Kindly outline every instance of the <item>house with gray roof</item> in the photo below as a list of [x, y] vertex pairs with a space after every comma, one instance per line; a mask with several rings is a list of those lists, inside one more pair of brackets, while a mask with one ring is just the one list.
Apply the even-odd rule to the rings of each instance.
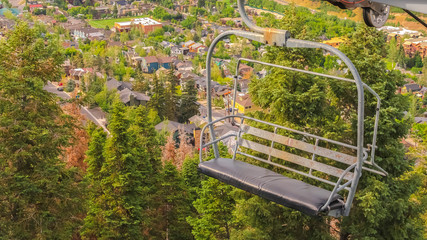
[[107, 89], [110, 90], [114, 90], [121, 91], [125, 89], [133, 90], [132, 89], [132, 83], [128, 82], [118, 81], [117, 80], [113, 78], [109, 78], [106, 83]]
[[127, 106], [137, 106], [141, 105], [145, 106], [150, 100], [150, 97], [142, 93], [136, 92], [131, 90], [127, 88], [123, 89], [124, 90], [119, 91], [120, 100]]
[[156, 125], [155, 128], [158, 131], [165, 130], [171, 133], [174, 133], [180, 130], [182, 130], [187, 134], [193, 134], [194, 129], [196, 129], [196, 126], [193, 124], [184, 124], [173, 121], [167, 120], [164, 121]]

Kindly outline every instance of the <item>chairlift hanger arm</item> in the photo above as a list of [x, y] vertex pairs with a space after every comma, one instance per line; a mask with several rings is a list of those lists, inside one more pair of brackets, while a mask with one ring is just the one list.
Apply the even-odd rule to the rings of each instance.
[[351, 10], [359, 7], [363, 9], [363, 16], [365, 23], [369, 26], [378, 28], [383, 26], [386, 22], [390, 13], [390, 6], [397, 7], [402, 9], [406, 12], [412, 17], [426, 27], [427, 25], [424, 21], [411, 12], [412, 11], [418, 12], [422, 13], [427, 14], [427, 2], [424, 0], [376, 0], [372, 1], [366, 0], [324, 0], [342, 9], [349, 9]]

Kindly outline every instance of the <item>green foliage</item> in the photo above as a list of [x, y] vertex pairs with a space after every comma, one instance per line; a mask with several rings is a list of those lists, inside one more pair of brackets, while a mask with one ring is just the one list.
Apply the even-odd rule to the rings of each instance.
[[197, 89], [196, 89], [194, 80], [190, 80], [186, 82], [180, 98], [179, 111], [179, 122], [187, 122], [189, 118], [199, 113], [199, 106], [197, 103]]
[[[378, 149], [376, 153], [376, 160], [390, 175], [386, 178], [368, 175], [359, 182], [359, 190], [350, 217], [343, 219], [341, 227], [341, 235], [349, 237], [353, 235], [355, 238], [369, 237], [388, 239], [400, 239], [404, 238], [415, 239], [422, 239], [421, 227], [418, 220], [425, 207], [411, 200], [414, 193], [416, 193], [421, 183], [419, 173], [411, 171], [411, 162], [404, 158], [405, 151], [399, 140], [406, 135], [409, 127], [409, 122], [405, 120], [402, 112], [408, 108], [408, 101], [404, 96], [395, 94], [396, 88], [404, 84], [402, 75], [394, 71], [387, 73], [383, 56], [385, 48], [384, 39], [382, 34], [366, 27], [361, 27], [349, 38], [349, 42], [342, 46], [342, 50], [355, 64], [364, 82], [370, 86], [380, 95], [382, 103], [380, 115], [378, 138]], [[376, 104], [375, 98], [368, 95], [366, 112], [366, 116], [370, 116], [365, 123], [365, 130], [368, 134], [364, 142], [370, 142], [369, 138], [372, 134]], [[345, 98], [343, 104], [356, 105], [355, 99]]]
[[67, 92], [73, 92], [76, 86], [75, 82], [73, 81], [75, 80], [70, 80], [72, 79], [68, 80], [65, 90]]
[[94, 96], [94, 100], [103, 111], [109, 112], [115, 95], [115, 91], [112, 91], [108, 90], [106, 86], [104, 86], [103, 90], [98, 93]]
[[190, 16], [185, 19], [186, 20], [181, 21], [181, 26], [188, 29], [192, 29], [195, 28], [195, 27], [197, 23], [198, 22], [197, 17], [194, 16]]
[[[264, 0], [260, 1], [256, 0], [249, 0], [247, 5], [254, 6], [260, 8], [264, 8], [274, 12], [283, 13], [285, 15], [289, 13], [289, 11], [293, 11], [294, 17], [303, 17], [305, 20], [304, 24], [307, 28], [306, 30], [314, 37], [319, 37], [324, 35], [329, 38], [346, 35], [354, 31], [356, 27], [356, 22], [349, 20], [342, 20], [337, 17], [332, 15], [328, 15], [327, 12], [322, 12], [320, 11], [312, 14], [309, 9], [302, 7], [296, 7], [292, 4], [288, 5], [282, 5], [272, 0]], [[271, 25], [275, 25], [276, 20], [270, 18], [268, 22], [273, 24]], [[325, 3], [325, 7], [331, 4]], [[335, 6], [333, 9], [337, 9]]]
[[154, 235], [161, 235], [165, 239], [193, 239], [190, 225], [186, 222], [186, 218], [190, 213], [191, 202], [189, 202], [187, 194], [183, 180], [178, 171], [171, 161], [166, 161], [160, 176], [162, 180], [159, 195], [160, 210], [157, 214], [159, 224], [156, 224], [158, 229], [161, 230], [162, 234], [157, 234], [151, 233]]
[[62, 159], [63, 151], [70, 143], [71, 133], [74, 122], [62, 112], [54, 95], [42, 89], [50, 81], [54, 81], [61, 76], [63, 57], [58, 42], [52, 39], [45, 42], [44, 39], [39, 38], [40, 34], [35, 28], [31, 28], [25, 23], [20, 22], [0, 42], [0, 200], [0, 239], [71, 239], [81, 223], [80, 215], [84, 212], [82, 204], [84, 199], [80, 177], [76, 169], [67, 169]]
[[102, 223], [97, 220], [97, 214], [101, 206], [100, 205], [99, 197], [102, 196], [102, 191], [101, 180], [106, 177], [104, 173], [101, 173], [102, 167], [105, 163], [104, 151], [106, 139], [106, 135], [102, 128], [98, 128], [90, 131], [90, 137], [91, 139], [89, 143], [88, 150], [86, 154], [87, 158], [85, 160], [88, 166], [87, 171], [85, 178], [89, 185], [88, 194], [88, 210], [87, 215], [85, 219], [85, 224], [82, 231], [82, 236], [98, 236], [98, 230], [102, 228]]
[[230, 193], [232, 189], [232, 187], [212, 178], [209, 178], [201, 182], [202, 186], [200, 190], [198, 190], [198, 199], [193, 204], [199, 214], [198, 217], [188, 217], [187, 220], [193, 228], [192, 233], [196, 239], [229, 239], [232, 226], [232, 213], [235, 207], [235, 203]]
[[154, 109], [158, 114], [161, 119], [162, 119], [167, 116], [166, 109], [166, 92], [164, 88], [164, 83], [154, 75], [153, 82], [152, 91], [152, 95], [149, 104], [150, 108]]
[[44, 9], [37, 8], [35, 9], [34, 9], [32, 13], [35, 15], [46, 15], [46, 9], [42, 8]]
[[168, 72], [167, 77], [166, 75], [166, 80], [168, 84], [168, 88], [166, 91], [166, 107], [167, 119], [170, 120], [175, 121], [177, 118], [177, 112], [179, 97], [177, 93], [178, 80], [176, 76], [174, 74], [174, 66], [171, 66], [171, 68]]
[[172, 16], [162, 7], [157, 6], [153, 11], [153, 12], [152, 16], [157, 19], [165, 20], [169, 20], [172, 19]]
[[183, 179], [184, 185], [185, 185], [188, 192], [190, 201], [193, 202], [197, 197], [197, 191], [201, 186], [202, 177], [198, 170], [197, 170], [199, 162], [199, 155], [196, 154], [193, 158], [187, 158], [183, 163], [181, 173]]
[[[78, 15], [79, 14], [81, 14], [85, 16], [89, 15], [91, 13], [92, 7], [87, 6], [89, 7], [79, 6], [80, 4], [76, 5], [80, 7], [74, 7], [68, 10], [68, 14], [74, 17]], [[79, 1], [81, 0], [77, 0], [75, 1]]]
[[[148, 112], [144, 107], [139, 107], [126, 114], [125, 107], [116, 96], [113, 105], [109, 126], [111, 136], [106, 140], [104, 150], [101, 156], [94, 156], [102, 146], [102, 139], [96, 138], [98, 132], [94, 132], [89, 151], [89, 163], [95, 164], [89, 166], [89, 170], [96, 169], [102, 164], [99, 174], [88, 174], [92, 183], [94, 194], [90, 201], [90, 210], [88, 216], [85, 220], [85, 227], [82, 233], [86, 238], [111, 239], [142, 239], [144, 232], [148, 232], [151, 227], [149, 207], [154, 205], [153, 194], [156, 190], [160, 167], [158, 145], [154, 128], [148, 118]], [[95, 187], [99, 185], [99, 190]]]
[[59, 21], [60, 22], [67, 22], [67, 17], [66, 19], [65, 15], [61, 14], [56, 15], [54, 16], [55, 20]]

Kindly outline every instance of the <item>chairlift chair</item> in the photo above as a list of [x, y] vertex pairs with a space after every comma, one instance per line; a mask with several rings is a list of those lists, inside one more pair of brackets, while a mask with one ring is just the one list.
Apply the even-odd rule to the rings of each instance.
[[[198, 167], [200, 172], [228, 184], [257, 195], [266, 199], [313, 216], [328, 215], [336, 217], [349, 215], [353, 199], [363, 170], [384, 176], [388, 174], [374, 162], [380, 105], [380, 96], [368, 86], [362, 82], [357, 70], [350, 60], [336, 48], [321, 43], [295, 39], [291, 38], [289, 31], [267, 28], [261, 28], [250, 21], [244, 10], [244, 0], [238, 0], [238, 8], [243, 21], [253, 32], [237, 30], [226, 31], [215, 38], [209, 48], [206, 61], [207, 71], [207, 112], [208, 122], [202, 130], [200, 144], [200, 163]], [[357, 112], [357, 142], [355, 146], [325, 138], [272, 123], [239, 114], [235, 114], [238, 70], [241, 62], [249, 62], [287, 70], [353, 83], [357, 86], [358, 107]], [[346, 78], [299, 69], [243, 58], [238, 59], [234, 81], [233, 114], [213, 121], [212, 114], [211, 85], [211, 65], [213, 52], [219, 40], [234, 35], [273, 46], [281, 46], [291, 48], [317, 48], [325, 50], [337, 56], [345, 63], [352, 74], [354, 79]], [[364, 93], [365, 89], [377, 98], [377, 104], [373, 137], [370, 145], [364, 146]], [[230, 119], [238, 119], [238, 132], [216, 138], [213, 124]], [[271, 165], [273, 169], [282, 169], [302, 176], [301, 180], [288, 177], [269, 169], [247, 163], [236, 159], [236, 155], [241, 155], [267, 165]], [[217, 143], [228, 138], [235, 138], [236, 142], [231, 159], [220, 156]], [[213, 147], [214, 159], [203, 160], [203, 150], [209, 146]], [[324, 183], [331, 185], [330, 190], [311, 184], [315, 182]], [[210, 140], [206, 143], [203, 142], [205, 130], [209, 129]], [[250, 141], [245, 135], [264, 140], [262, 141]], [[265, 128], [257, 128], [246, 123], [253, 122]], [[290, 133], [294, 136], [301, 136], [297, 139], [287, 136], [283, 132]], [[348, 191], [346, 198], [340, 192]], [[259, 153], [266, 157], [263, 158], [253, 152]], [[283, 151], [290, 148], [294, 151]], [[339, 164], [329, 164], [333, 161]], [[343, 151], [336, 151], [337, 147]]]

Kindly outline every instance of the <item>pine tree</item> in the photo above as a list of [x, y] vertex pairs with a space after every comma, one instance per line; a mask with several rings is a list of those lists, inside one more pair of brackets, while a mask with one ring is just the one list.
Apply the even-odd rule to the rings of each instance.
[[177, 115], [177, 111], [178, 97], [177, 92], [178, 80], [176, 76], [174, 74], [174, 66], [171, 66], [171, 68], [168, 72], [167, 76], [166, 77], [167, 82], [169, 83], [168, 88], [166, 91], [166, 97], [167, 101], [166, 102], [166, 108], [167, 118], [172, 121], [176, 121]]
[[20, 22], [0, 42], [0, 219], [0, 239], [71, 239], [81, 221], [83, 197], [81, 192], [82, 188], [75, 168], [66, 169], [64, 162], [60, 159], [69, 143], [73, 125], [73, 120], [65, 115], [57, 104], [55, 95], [43, 90], [43, 86], [49, 81], [55, 81], [61, 77], [61, 66], [63, 58], [59, 45], [53, 38], [42, 39], [40, 33], [35, 29], [30, 28], [28, 24]]
[[185, 86], [183, 90], [183, 95], [181, 96], [179, 108], [179, 122], [183, 123], [184, 122], [188, 121], [188, 119], [195, 115], [199, 114], [199, 106], [197, 103], [197, 89], [195, 88], [195, 84], [194, 80], [189, 80], [185, 85]]
[[194, 153], [194, 147], [190, 144], [190, 140], [186, 133], [182, 130], [184, 129], [179, 129], [179, 146], [176, 150], [176, 155], [174, 165], [179, 169], [177, 170], [181, 170], [183, 164], [186, 158], [192, 158]]
[[165, 145], [162, 148], [162, 162], [165, 163], [166, 161], [170, 161], [174, 162], [176, 157], [176, 144], [174, 138], [173, 139], [174, 134], [172, 133], [167, 137]]
[[158, 212], [158, 218], [159, 224], [156, 225], [160, 228], [162, 239], [193, 239], [190, 225], [186, 222], [186, 218], [190, 213], [191, 202], [189, 202], [188, 195], [183, 184], [182, 179], [176, 167], [170, 161], [166, 161], [161, 174], [162, 181], [159, 195], [160, 197], [161, 205]]
[[88, 202], [88, 210], [84, 225], [82, 231], [82, 235], [90, 239], [96, 237], [103, 228], [105, 222], [98, 220], [103, 218], [100, 214], [100, 210], [102, 206], [100, 199], [103, 193], [101, 186], [101, 180], [106, 176], [101, 171], [102, 167], [105, 162], [104, 151], [107, 134], [101, 128], [97, 128], [90, 132], [90, 141], [87, 153], [87, 157], [85, 161], [88, 165], [87, 172], [85, 178], [88, 182], [89, 186], [88, 193], [89, 197]]
[[[129, 108], [128, 112], [117, 96], [113, 104], [109, 128], [112, 135], [106, 140], [104, 150], [101, 151], [102, 145], [97, 132], [94, 132], [88, 156], [89, 161], [88, 177], [94, 192], [89, 205], [90, 207], [83, 234], [87, 238], [112, 239], [143, 239], [154, 227], [154, 220], [153, 210], [159, 206], [155, 197], [159, 184], [159, 174], [161, 169], [159, 148], [154, 127], [149, 118], [148, 111], [145, 107]], [[97, 170], [100, 174], [90, 174]]]
[[152, 109], [156, 110], [158, 114], [161, 119], [165, 118], [167, 115], [166, 110], [166, 94], [164, 86], [164, 83], [155, 75], [154, 74], [153, 82], [152, 95], [150, 100], [149, 105]]
[[[102, 190], [102, 194], [95, 201], [100, 201], [100, 206], [95, 214], [99, 222], [91, 225], [98, 226], [102, 225], [102, 229], [98, 232], [96, 237], [101, 239], [112, 238], [132, 239], [141, 237], [142, 212], [140, 200], [134, 196], [141, 196], [142, 192], [139, 186], [141, 175], [139, 168], [135, 166], [139, 163], [130, 152], [129, 141], [128, 135], [126, 134], [129, 127], [129, 123], [125, 117], [125, 107], [116, 96], [113, 105], [109, 127], [112, 136], [107, 139], [104, 152], [105, 161], [100, 171], [104, 176], [101, 181], [100, 186]], [[94, 232], [90, 228], [86, 232]]]
[[193, 204], [198, 213], [198, 217], [188, 217], [187, 221], [193, 227], [192, 233], [196, 239], [230, 239], [231, 229], [232, 231], [233, 216], [232, 214], [235, 207], [235, 202], [230, 193], [233, 189], [232, 187], [212, 178], [202, 181], [202, 187], [197, 191], [198, 199]]
[[139, 204], [140, 211], [142, 211], [141, 219], [142, 229], [145, 237], [150, 237], [152, 229], [156, 228], [156, 219], [158, 215], [155, 209], [159, 209], [158, 192], [161, 182], [161, 165], [160, 156], [161, 154], [159, 141], [153, 124], [149, 118], [149, 112], [147, 108], [140, 106], [135, 109], [131, 109], [128, 117], [132, 123], [131, 124], [128, 133], [131, 151], [129, 152], [135, 160], [135, 164], [134, 167], [129, 166], [129, 171], [136, 172], [137, 174], [134, 178], [134, 187], [139, 190], [133, 194], [131, 199]]
[[76, 123], [73, 129], [73, 137], [70, 141], [70, 146], [66, 148], [65, 156], [67, 165], [67, 167], [75, 167], [79, 168], [85, 172], [87, 166], [84, 161], [86, 156], [85, 153], [88, 148], [89, 137], [86, 130], [83, 125], [82, 121], [86, 118], [81, 114], [79, 105], [75, 102], [66, 104], [62, 107], [64, 111], [75, 119], [76, 119]]
[[[215, 179], [209, 177], [201, 182], [201, 187], [196, 190], [197, 194], [197, 199], [192, 203], [197, 212], [196, 214], [187, 217], [187, 221], [192, 227], [192, 233], [196, 239], [230, 239], [234, 223], [233, 218], [233, 212], [235, 209], [235, 201], [231, 193], [234, 188]], [[190, 179], [188, 172], [184, 177], [184, 181], [194, 187], [198, 185], [197, 181], [193, 175]], [[227, 147], [220, 142], [218, 145], [221, 156], [227, 157], [228, 155]], [[208, 154], [207, 159], [212, 159], [214, 155], [212, 148]], [[188, 171], [195, 173], [195, 169], [191, 169], [191, 165], [194, 167], [194, 163], [189, 166]], [[194, 191], [195, 189], [190, 187], [189, 189]]]
[[[341, 239], [361, 238], [404, 239], [423, 239], [423, 226], [419, 220], [420, 216], [425, 210], [427, 206], [423, 206], [418, 202], [412, 200], [413, 194], [417, 192], [422, 183], [420, 173], [412, 170], [413, 162], [405, 160], [405, 150], [400, 142], [401, 138], [407, 134], [409, 127], [409, 121], [405, 119], [403, 113], [408, 107], [408, 102], [405, 96], [395, 94], [397, 87], [404, 85], [403, 76], [398, 72], [394, 71], [388, 72], [385, 64], [383, 55], [385, 46], [382, 34], [367, 27], [361, 27], [353, 34], [348, 42], [342, 47], [342, 51], [353, 61], [360, 74], [363, 81], [374, 89], [380, 96], [382, 101], [378, 137], [378, 149], [376, 153], [376, 162], [390, 174], [386, 178], [371, 174], [366, 174], [360, 179], [359, 190], [355, 199], [350, 217], [343, 219], [341, 225]], [[365, 122], [367, 135], [365, 140], [368, 144], [372, 135], [376, 102], [374, 97], [367, 94], [367, 105], [365, 113], [369, 118]], [[345, 98], [343, 104], [355, 109], [356, 104], [354, 99]]]
[[189, 194], [189, 198], [191, 199], [191, 202], [195, 201], [197, 197], [197, 191], [201, 186], [202, 177], [198, 170], [197, 170], [199, 162], [199, 155], [197, 154], [190, 158], [186, 158], [183, 163], [181, 173], [183, 180], [185, 186]]

